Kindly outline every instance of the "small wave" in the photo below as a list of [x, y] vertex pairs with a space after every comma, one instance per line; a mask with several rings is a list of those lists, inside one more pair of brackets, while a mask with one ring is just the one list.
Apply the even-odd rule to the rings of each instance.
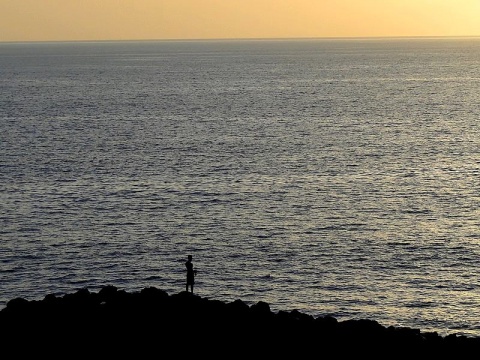
[[260, 239], [265, 239], [273, 237], [271, 236], [273, 235], [265, 234], [259, 234], [255, 236]]
[[420, 209], [418, 210], [405, 210], [401, 211], [402, 213], [409, 214], [428, 214], [432, 213], [432, 211], [427, 209]]
[[417, 301], [413, 302], [405, 304], [405, 307], [412, 308], [426, 308], [431, 307], [436, 305], [431, 302], [428, 302]]
[[339, 231], [337, 230], [346, 231], [355, 231], [366, 226], [366, 224], [360, 223], [355, 223], [351, 224], [335, 225], [334, 225], [322, 227], [317, 228], [318, 231]]
[[19, 228], [18, 231], [21, 232], [38, 232], [42, 231], [38, 228], [24, 227], [23, 228]]
[[153, 276], [149, 276], [145, 278], [145, 280], [150, 281], [154, 281], [161, 280], [161, 277], [159, 276], [151, 275]]

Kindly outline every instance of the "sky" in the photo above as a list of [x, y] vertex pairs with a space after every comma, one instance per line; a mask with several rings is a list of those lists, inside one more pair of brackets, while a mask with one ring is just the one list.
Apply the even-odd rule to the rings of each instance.
[[301, 38], [447, 36], [480, 36], [480, 0], [0, 0], [0, 42], [21, 41], [81, 41], [126, 40], [190, 39], [234, 39]]

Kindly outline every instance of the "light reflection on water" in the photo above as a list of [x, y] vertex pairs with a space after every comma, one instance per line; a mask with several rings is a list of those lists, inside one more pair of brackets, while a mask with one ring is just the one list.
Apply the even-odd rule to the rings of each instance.
[[50, 293], [62, 294], [85, 286], [93, 291], [109, 283], [133, 292], [152, 285], [173, 294], [184, 290], [184, 260], [190, 252], [199, 271], [196, 287], [198, 295], [227, 301], [268, 302], [273, 310], [299, 310], [315, 315], [374, 319], [385, 325], [401, 325], [444, 333], [453, 332], [480, 335], [478, 283], [479, 203], [479, 77], [480, 41], [473, 40], [233, 42], [131, 43], [39, 45], [0, 44], [1, 195], [0, 218], [2, 231], [0, 299], [3, 303], [15, 297], [39, 299]]

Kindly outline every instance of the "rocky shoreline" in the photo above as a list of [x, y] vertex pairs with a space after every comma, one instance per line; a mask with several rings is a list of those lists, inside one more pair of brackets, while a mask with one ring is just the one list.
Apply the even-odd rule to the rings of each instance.
[[105, 286], [97, 293], [84, 289], [63, 296], [47, 295], [42, 301], [30, 301], [20, 298], [11, 300], [0, 312], [1, 338], [5, 348], [21, 340], [22, 344], [30, 344], [36, 354], [48, 344], [69, 351], [90, 349], [119, 355], [131, 351], [176, 351], [181, 355], [185, 351], [194, 355], [220, 355], [225, 351], [231, 355], [245, 356], [254, 354], [272, 355], [303, 354], [310, 357], [332, 351], [336, 354], [352, 354], [415, 355], [444, 355], [447, 351], [457, 354], [480, 349], [480, 338], [451, 335], [444, 337], [432, 332], [422, 332], [418, 329], [385, 327], [373, 320], [356, 320], [338, 321], [332, 317], [313, 317], [294, 310], [273, 313], [267, 303], [262, 302], [249, 306], [240, 300], [229, 303], [202, 298], [187, 292], [171, 295], [154, 287], [145, 288], [139, 292], [128, 293], [113, 286]]

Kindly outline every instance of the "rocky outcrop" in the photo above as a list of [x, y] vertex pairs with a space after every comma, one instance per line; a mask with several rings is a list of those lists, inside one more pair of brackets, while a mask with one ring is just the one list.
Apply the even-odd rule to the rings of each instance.
[[129, 352], [138, 354], [143, 351], [183, 355], [205, 355], [230, 357], [247, 356], [295, 356], [324, 357], [326, 353], [381, 356], [406, 355], [415, 357], [421, 355], [444, 355], [448, 352], [458, 355], [480, 349], [480, 339], [454, 335], [442, 337], [435, 333], [425, 333], [417, 329], [385, 327], [373, 320], [356, 320], [338, 321], [332, 317], [313, 317], [294, 310], [273, 313], [267, 303], [262, 302], [249, 306], [239, 299], [229, 303], [204, 298], [187, 292], [171, 295], [155, 287], [146, 288], [139, 292], [129, 293], [112, 286], [106, 286], [97, 293], [85, 289], [59, 297], [50, 294], [40, 301], [30, 301], [20, 298], [10, 300], [0, 314], [0, 323], [2, 347], [12, 346], [18, 351], [31, 350], [37, 354], [49, 344], [51, 350], [104, 352], [108, 355], [125, 355]]

